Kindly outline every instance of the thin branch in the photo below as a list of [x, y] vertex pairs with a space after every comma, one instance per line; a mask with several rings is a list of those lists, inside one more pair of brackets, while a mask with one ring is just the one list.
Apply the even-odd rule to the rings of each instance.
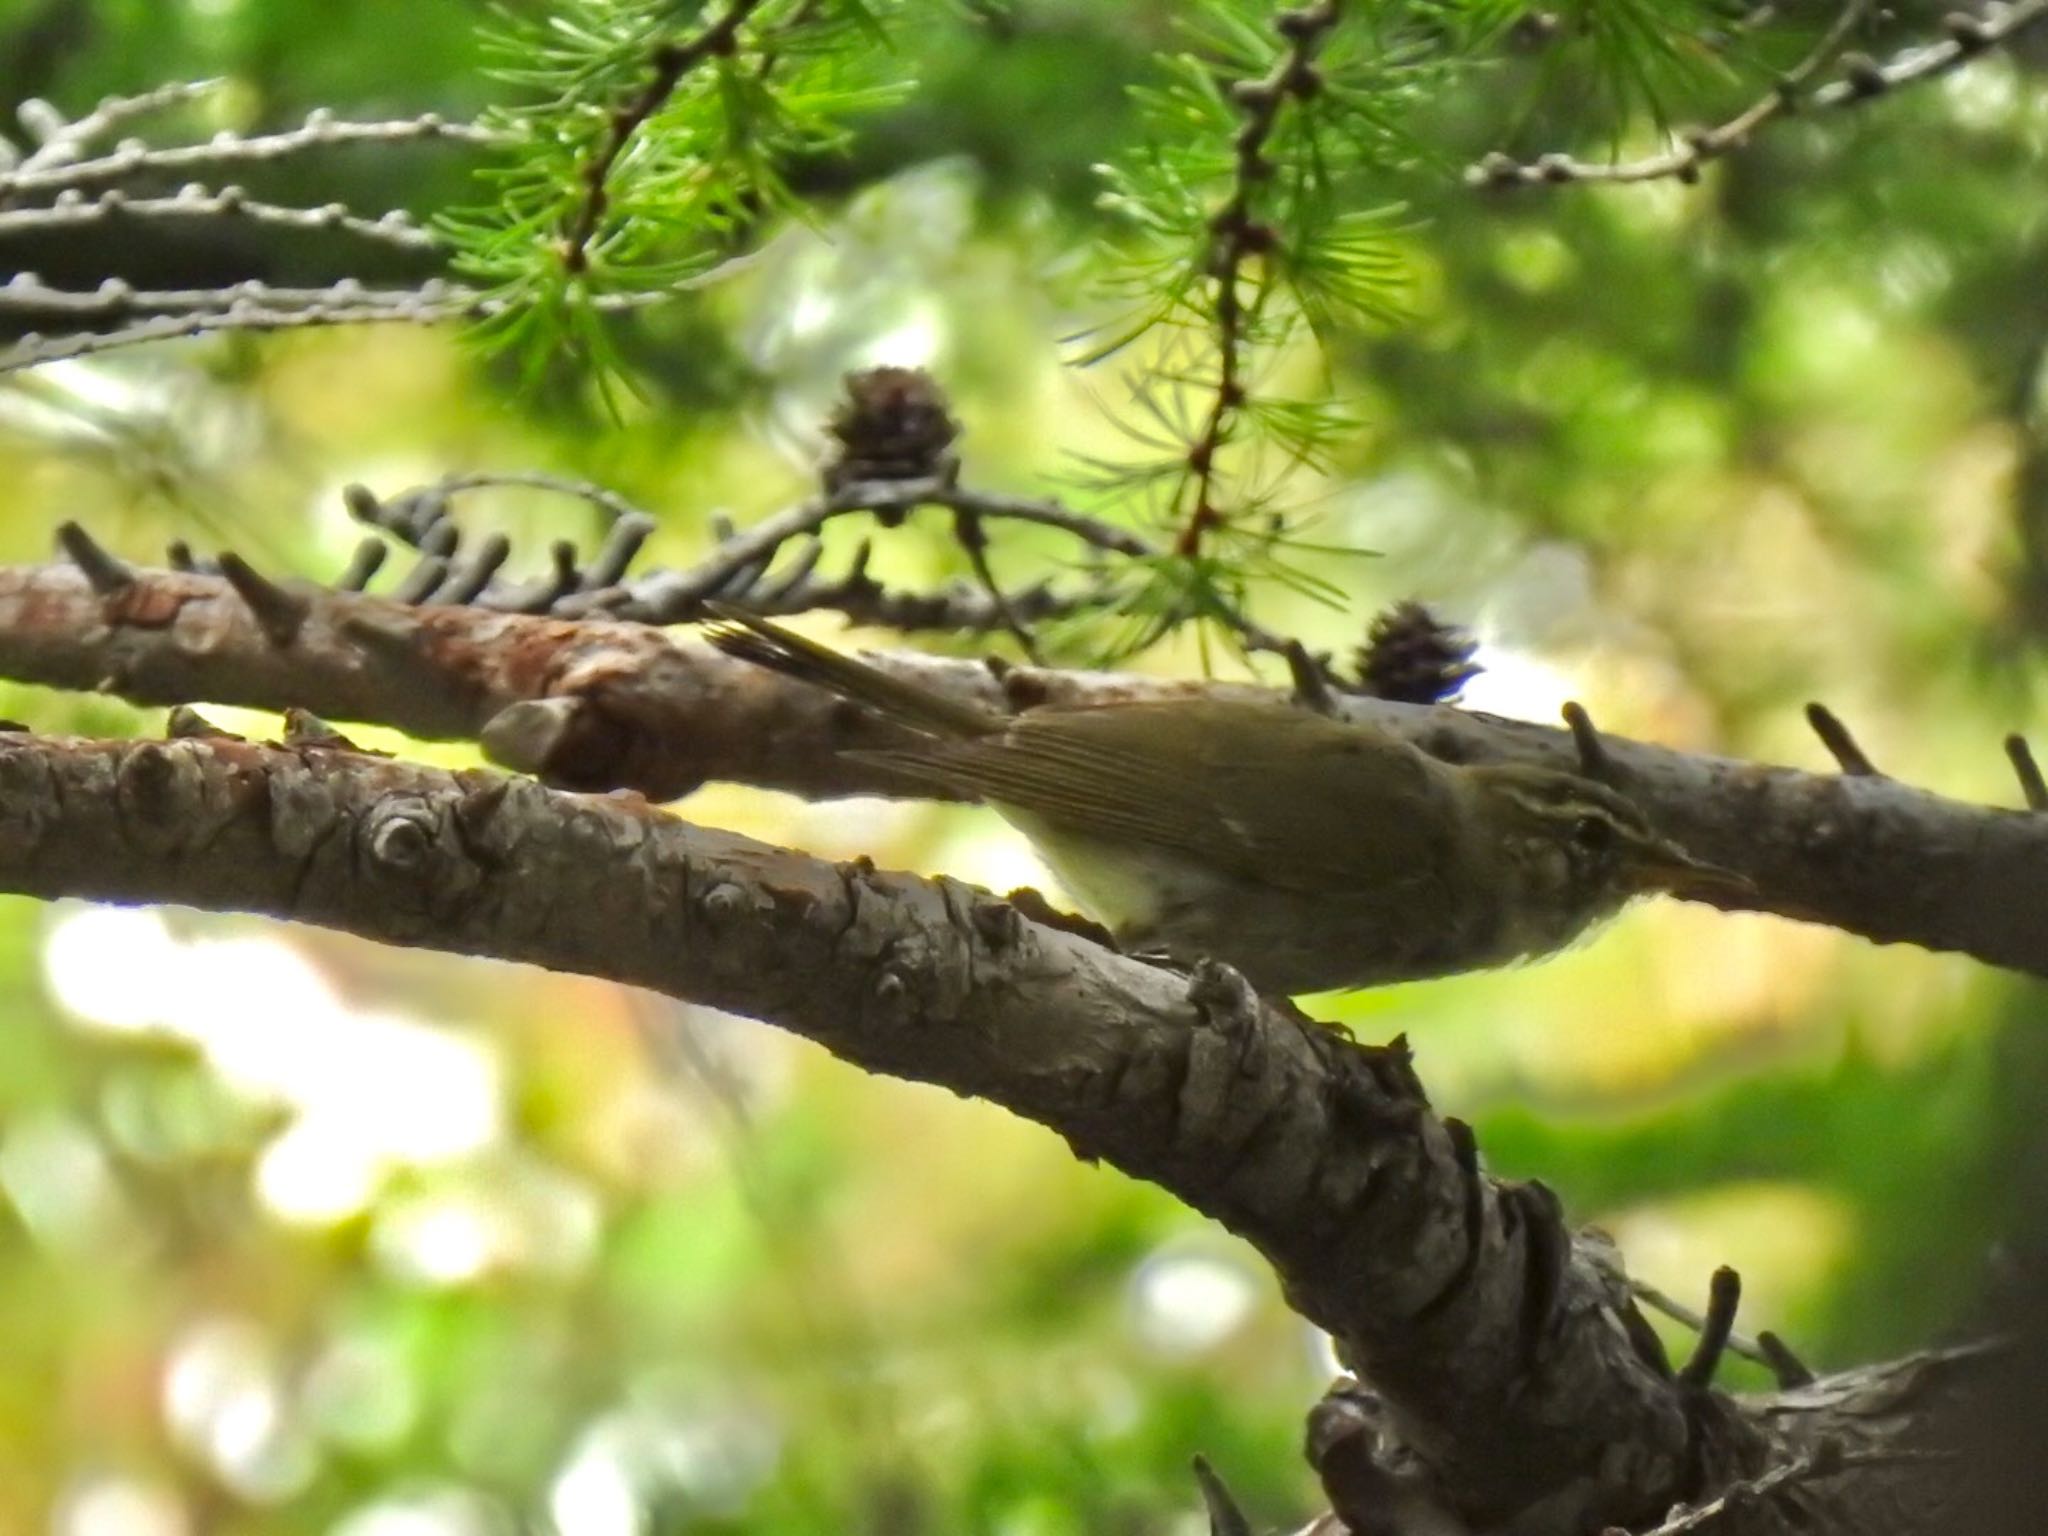
[[[799, 560], [816, 562], [807, 545], [829, 521], [848, 515], [870, 512], [889, 522], [928, 505], [976, 520], [1018, 522], [1062, 531], [1097, 552], [1127, 557], [1150, 556], [1154, 547], [1135, 534], [1055, 502], [964, 488], [948, 475], [921, 479], [854, 481], [783, 510], [742, 531], [729, 533], [705, 559], [684, 570], [656, 570], [625, 580], [625, 568], [639, 545], [612, 547], [568, 588], [552, 595], [546, 610], [567, 617], [599, 614], [661, 625], [694, 619], [704, 598], [721, 595], [733, 602], [735, 585], [745, 579], [758, 588], [786, 548], [800, 548]], [[585, 498], [643, 539], [657, 521], [626, 499], [595, 485], [538, 472], [459, 473], [385, 500], [360, 487], [350, 491], [350, 508], [358, 518], [420, 549], [433, 529], [447, 524], [447, 499], [465, 491], [501, 485], [528, 486]], [[1080, 594], [1054, 603], [1042, 585], [1021, 594], [988, 594], [986, 601], [967, 606], [949, 595], [942, 607], [962, 617], [961, 629], [1022, 626], [1086, 601]], [[884, 610], [915, 620], [906, 628], [933, 628], [940, 611], [923, 598], [901, 597], [869, 610], [881, 623]], [[813, 584], [800, 589], [827, 607], [857, 595], [873, 598], [882, 590], [857, 575], [844, 589]], [[534, 591], [523, 587], [488, 588], [476, 599], [484, 605], [533, 612]], [[770, 588], [778, 605], [763, 612], [797, 612], [798, 587]]]
[[[439, 559], [450, 552], [460, 534], [450, 515], [450, 498], [465, 491], [500, 486], [532, 487], [588, 500], [614, 520], [602, 548], [586, 566], [579, 563], [573, 546], [559, 542], [551, 552], [551, 570], [537, 580], [490, 580], [480, 587], [442, 564], [419, 568], [394, 595], [410, 602], [463, 602], [510, 613], [594, 616], [645, 623], [675, 623], [698, 617], [702, 601], [710, 596], [767, 616], [838, 610], [851, 621], [908, 633], [935, 630], [973, 635], [1000, 628], [1029, 635], [1030, 622], [1067, 615], [1109, 600], [1102, 587], [1060, 594], [1042, 582], [1016, 593], [952, 586], [932, 594], [889, 590], [868, 575], [865, 547], [838, 577], [818, 574], [825, 549], [814, 533], [821, 524], [820, 507], [808, 502], [742, 535], [729, 531], [714, 554], [688, 574], [659, 569], [628, 577], [629, 567], [658, 525], [657, 518], [600, 485], [541, 472], [458, 473], [384, 501], [359, 484], [346, 487], [343, 495], [353, 517]], [[848, 489], [849, 504], [824, 515], [864, 509], [859, 492]], [[793, 546], [797, 556], [776, 569], [784, 552]]]
[[1186, 454], [1192, 499], [1175, 542], [1176, 553], [1191, 557], [1200, 553], [1205, 536], [1227, 520], [1217, 503], [1218, 459], [1248, 398], [1242, 370], [1246, 313], [1241, 288], [1247, 263], [1272, 251], [1279, 238], [1272, 226], [1252, 214], [1257, 188], [1270, 182], [1275, 168], [1264, 152], [1288, 100], [1308, 100], [1321, 86], [1314, 59], [1340, 16], [1339, 0], [1320, 0], [1278, 14], [1274, 23], [1290, 44], [1264, 79], [1237, 81], [1230, 93], [1245, 121], [1232, 142], [1235, 156], [1230, 194], [1209, 222], [1211, 240], [1208, 274], [1214, 281], [1213, 317], [1218, 361], [1217, 375], [1206, 418]]
[[401, 580], [391, 595], [393, 601], [406, 606], [415, 606], [430, 603], [447, 580], [451, 564], [445, 556], [425, 555], [420, 558]]
[[1850, 61], [1844, 78], [1822, 87], [1813, 95], [1811, 106], [1828, 109], [1860, 104], [1875, 96], [1944, 76], [1989, 50], [2007, 44], [2032, 25], [2048, 17], [2048, 0], [2020, 0], [1997, 15], [1988, 11], [1982, 17], [1963, 12], [1950, 12], [1942, 21], [1950, 36], [1943, 42], [1905, 51], [1886, 62]]
[[1704, 163], [1744, 148], [1759, 129], [1794, 110], [1848, 108], [1945, 74], [2005, 43], [2048, 15], [2048, 0], [2021, 0], [2000, 12], [1952, 12], [1942, 20], [1949, 36], [1944, 42], [1907, 49], [1883, 64], [1855, 54], [1844, 58], [1842, 77], [1802, 95], [1811, 78], [1828, 62], [1869, 8], [1869, 0], [1850, 0], [1822, 42], [1766, 95], [1724, 124], [1688, 135], [1678, 147], [1640, 160], [1614, 163], [1589, 162], [1556, 152], [1523, 163], [1499, 152], [1485, 157], [1466, 174], [1470, 185], [1492, 188], [1550, 184], [1627, 183], [1670, 178], [1696, 182]]
[[[51, 337], [29, 332], [0, 356], [0, 375], [147, 343], [227, 332], [274, 331], [344, 324], [432, 324], [459, 318], [488, 318], [513, 306], [514, 300], [482, 296], [478, 290], [432, 277], [412, 290], [367, 290], [348, 278], [325, 290], [272, 290], [254, 284], [257, 291], [292, 295], [287, 305], [253, 301], [245, 295], [251, 284], [235, 284], [214, 292], [220, 307], [150, 315], [105, 332], [80, 332]], [[27, 295], [88, 310], [135, 308], [137, 292], [115, 279], [87, 296], [44, 288], [34, 274], [18, 274], [6, 287], [25, 308]], [[606, 312], [645, 308], [722, 280], [747, 264], [748, 258], [737, 258], [663, 289], [597, 296], [591, 303]], [[183, 293], [151, 296], [184, 299]]]
[[45, 195], [145, 174], [171, 174], [270, 162], [314, 149], [347, 145], [452, 142], [471, 146], [507, 143], [507, 135], [479, 125], [449, 121], [434, 112], [399, 120], [368, 122], [338, 120], [326, 109], [315, 109], [298, 129], [248, 137], [224, 131], [203, 144], [152, 147], [137, 141], [127, 141], [105, 156], [41, 168], [26, 165], [0, 173], [0, 198]]
[[1746, 146], [1752, 134], [1778, 116], [1792, 111], [1799, 102], [1799, 92], [1832, 60], [1871, 11], [1871, 0], [1848, 0], [1822, 39], [1797, 65], [1776, 80], [1772, 91], [1720, 125], [1686, 134], [1678, 147], [1664, 153], [1631, 162], [1590, 165], [1569, 161], [1570, 176], [1558, 175], [1559, 156], [1548, 156], [1525, 167], [1504, 156], [1490, 156], [1467, 174], [1473, 185], [1498, 186], [1534, 179], [1625, 183], [1671, 178], [1696, 183], [1706, 162]]
[[277, 287], [252, 278], [218, 288], [143, 290], [113, 276], [88, 291], [58, 289], [45, 286], [36, 274], [17, 272], [0, 286], [0, 310], [23, 310], [92, 318], [108, 318], [134, 314], [178, 315], [221, 311], [233, 316], [238, 307], [284, 314], [320, 308], [332, 315], [360, 307], [387, 311], [410, 305], [459, 301], [467, 291], [438, 283], [428, 287], [370, 288], [349, 277], [320, 287]]
[[608, 207], [607, 180], [635, 136], [666, 103], [688, 73], [706, 59], [733, 53], [739, 29], [763, 0], [730, 0], [718, 19], [684, 41], [660, 43], [652, 52], [650, 78], [634, 96], [610, 115], [606, 133], [593, 158], [576, 173], [586, 191], [562, 237], [559, 255], [563, 268], [573, 275], [588, 269], [590, 248]]
[[1073, 511], [1055, 499], [1021, 497], [935, 481], [926, 483], [900, 482], [845, 488], [865, 510], [878, 511], [891, 506], [907, 510], [921, 503], [972, 513], [984, 519], [1014, 521], [1060, 530], [1102, 553], [1142, 559], [1158, 553], [1150, 542], [1123, 527]]
[[1043, 666], [1044, 660], [1034, 635], [996, 579], [987, 555], [988, 539], [978, 514], [956, 510], [954, 521], [954, 537], [966, 554], [976, 578], [1002, 621], [1002, 626], [1015, 639], [1027, 658], [1034, 664]]
[[17, 113], [40, 144], [21, 164], [21, 170], [36, 171], [71, 162], [92, 141], [137, 118], [163, 111], [212, 93], [225, 82], [221, 77], [185, 82], [173, 82], [139, 94], [104, 98], [88, 115], [75, 120], [65, 120], [53, 105], [38, 98], [23, 102]]
[[582, 500], [594, 506], [614, 524], [632, 518], [645, 519], [650, 525], [656, 522], [652, 515], [617, 493], [595, 482], [538, 471], [484, 471], [455, 473], [444, 476], [430, 488], [444, 496], [452, 496], [469, 490], [508, 487], [540, 490]]
[[0, 355], [0, 374], [96, 355], [144, 343], [191, 338], [226, 332], [276, 331], [341, 324], [426, 324], [470, 314], [474, 301], [413, 299], [394, 305], [324, 303], [283, 310], [245, 303], [228, 309], [156, 316], [106, 332], [83, 332], [48, 338], [29, 332]]
[[340, 231], [364, 240], [402, 250], [421, 252], [441, 250], [445, 242], [419, 225], [403, 210], [393, 209], [375, 217], [360, 216], [339, 202], [317, 207], [292, 207], [249, 197], [241, 187], [232, 184], [214, 191], [194, 182], [168, 197], [137, 197], [113, 187], [92, 198], [68, 190], [49, 205], [0, 209], [0, 236], [73, 228], [125, 219], [148, 221], [195, 219], [243, 220], [260, 225], [315, 231]]
[[[987, 521], [1011, 521], [1057, 529], [1100, 552], [1136, 557], [1152, 554], [1152, 546], [1136, 534], [1072, 511], [1058, 502], [976, 491], [937, 477], [928, 480], [855, 482], [782, 511], [722, 541], [716, 550], [695, 566], [682, 571], [651, 573], [633, 585], [633, 609], [651, 622], [674, 622], [694, 616], [701, 602], [753, 567], [764, 568], [786, 544], [814, 535], [836, 517], [861, 511], [896, 518], [924, 506], [939, 507]], [[613, 606], [599, 594], [587, 592], [561, 610], [566, 614]]]
[[383, 565], [388, 555], [389, 547], [383, 540], [365, 537], [358, 545], [348, 564], [333, 584], [338, 591], [363, 591]]
[[1762, 1476], [1736, 1483], [1716, 1497], [1696, 1506], [1678, 1509], [1667, 1519], [1641, 1536], [1689, 1536], [1707, 1529], [1741, 1505], [1753, 1500], [1759, 1500], [1811, 1478], [1826, 1475], [1818, 1454], [1807, 1454], [1781, 1463]]

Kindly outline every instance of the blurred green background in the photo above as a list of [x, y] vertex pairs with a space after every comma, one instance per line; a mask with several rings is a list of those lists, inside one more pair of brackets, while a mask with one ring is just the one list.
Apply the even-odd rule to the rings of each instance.
[[[348, 1536], [862, 1531], [1198, 1532], [1189, 1456], [1205, 1453], [1264, 1525], [1313, 1509], [1298, 1433], [1333, 1364], [1246, 1250], [1151, 1189], [1074, 1161], [1057, 1137], [938, 1091], [864, 1077], [774, 1030], [604, 985], [215, 916], [6, 901], [0, 919], [0, 1532], [133, 1536], [332, 1531]], [[1673, 745], [1822, 767], [1798, 706], [1824, 697], [1889, 773], [1965, 798], [2014, 803], [1998, 737], [2038, 720], [2048, 592], [2048, 425], [2035, 400], [2048, 324], [2048, 87], [2024, 50], [1852, 115], [1784, 124], [1701, 184], [1475, 195], [1454, 172], [1481, 150], [1650, 144], [1639, 120], [1602, 120], [1525, 59], [1439, 109], [1446, 170], [1411, 187], [1414, 318], [1394, 331], [1340, 338], [1327, 363], [1366, 424], [1333, 471], [1297, 486], [1322, 538], [1379, 552], [1332, 564], [1347, 612], [1269, 593], [1260, 618], [1340, 648], [1383, 602], [1420, 595], [1482, 635], [1473, 706], [1545, 720], [1576, 696], [1608, 727]], [[1093, 222], [1091, 167], [1135, 132], [1122, 88], [1144, 78], [1176, 7], [1024, 1], [994, 26], [942, 4], [902, 47], [915, 94], [864, 128], [847, 161], [808, 168], [814, 221], [779, 232], [746, 275], [630, 334], [648, 396], [618, 424], [569, 400], [528, 397], [452, 333], [388, 328], [175, 344], [0, 380], [0, 559], [39, 561], [67, 516], [137, 560], [179, 536], [308, 575], [331, 575], [356, 540], [337, 492], [354, 479], [388, 494], [452, 470], [541, 468], [601, 480], [664, 516], [654, 556], [687, 560], [720, 510], [744, 523], [805, 494], [841, 371], [880, 361], [929, 365], [952, 392], [971, 483], [1033, 489], [1112, 442], [1115, 377], [1062, 368]], [[1956, 959], [1665, 903], [1542, 967], [1320, 1002], [1369, 1039], [1407, 1031], [1438, 1107], [1471, 1119], [1497, 1172], [1546, 1178], [1651, 1281], [1696, 1300], [1716, 1263], [1743, 1271], [1747, 1328], [1773, 1327], [1822, 1367], [1925, 1344], [1966, 1312], [1997, 1242], [2026, 1235], [2048, 1185], [2036, 1124], [2048, 1094], [2043, 990]], [[0, 4], [0, 96], [85, 111], [101, 94], [217, 72], [229, 83], [175, 128], [288, 124], [319, 104], [349, 115], [472, 113], [494, 97], [465, 0], [7, 0]], [[813, 849], [1008, 886], [1046, 878], [994, 818], [966, 808], [799, 802], [718, 786], [679, 811]], [[0, 250], [0, 262], [84, 287], [109, 272], [190, 282], [376, 275], [331, 245], [201, 231]], [[457, 155], [341, 152], [275, 172], [279, 198], [429, 211], [476, 195]], [[467, 527], [508, 531], [536, 567], [550, 537], [598, 531], [574, 503], [509, 490], [462, 503]], [[46, 729], [122, 734], [162, 725], [115, 702], [9, 687], [0, 712]], [[942, 524], [885, 536], [877, 569], [908, 584], [959, 574]], [[1006, 577], [1040, 575], [1057, 551], [1024, 538], [995, 546]], [[362, 739], [444, 763], [474, 754], [369, 732]], [[1739, 78], [1701, 97], [1702, 115], [1747, 99]], [[1143, 659], [1163, 671], [1199, 665], [1184, 642]]]

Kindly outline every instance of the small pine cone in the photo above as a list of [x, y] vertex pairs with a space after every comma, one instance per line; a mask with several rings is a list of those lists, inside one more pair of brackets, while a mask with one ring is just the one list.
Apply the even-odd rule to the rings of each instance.
[[1478, 646], [1467, 630], [1441, 622], [1419, 602], [1404, 601], [1380, 613], [1371, 624], [1366, 646], [1357, 651], [1357, 691], [1386, 700], [1424, 704], [1454, 702], [1465, 683], [1484, 669], [1471, 660]]
[[922, 369], [884, 366], [845, 375], [845, 397], [829, 424], [829, 431], [844, 448], [838, 463], [828, 472], [836, 481], [917, 479], [943, 472], [947, 450], [959, 431], [936, 382]]

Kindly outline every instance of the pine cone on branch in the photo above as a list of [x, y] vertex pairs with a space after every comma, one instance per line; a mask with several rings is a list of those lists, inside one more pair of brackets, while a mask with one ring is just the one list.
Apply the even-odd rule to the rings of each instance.
[[1472, 660], [1478, 644], [1466, 629], [1440, 621], [1425, 605], [1411, 600], [1398, 603], [1378, 614], [1371, 625], [1366, 644], [1356, 652], [1357, 692], [1392, 701], [1425, 704], [1454, 702], [1465, 684], [1484, 669]]

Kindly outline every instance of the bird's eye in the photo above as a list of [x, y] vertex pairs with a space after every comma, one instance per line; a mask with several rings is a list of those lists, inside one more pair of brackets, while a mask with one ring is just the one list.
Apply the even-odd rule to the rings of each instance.
[[1604, 817], [1583, 815], [1574, 822], [1571, 835], [1575, 845], [1590, 853], [1605, 853], [1615, 845], [1616, 829], [1613, 823]]

